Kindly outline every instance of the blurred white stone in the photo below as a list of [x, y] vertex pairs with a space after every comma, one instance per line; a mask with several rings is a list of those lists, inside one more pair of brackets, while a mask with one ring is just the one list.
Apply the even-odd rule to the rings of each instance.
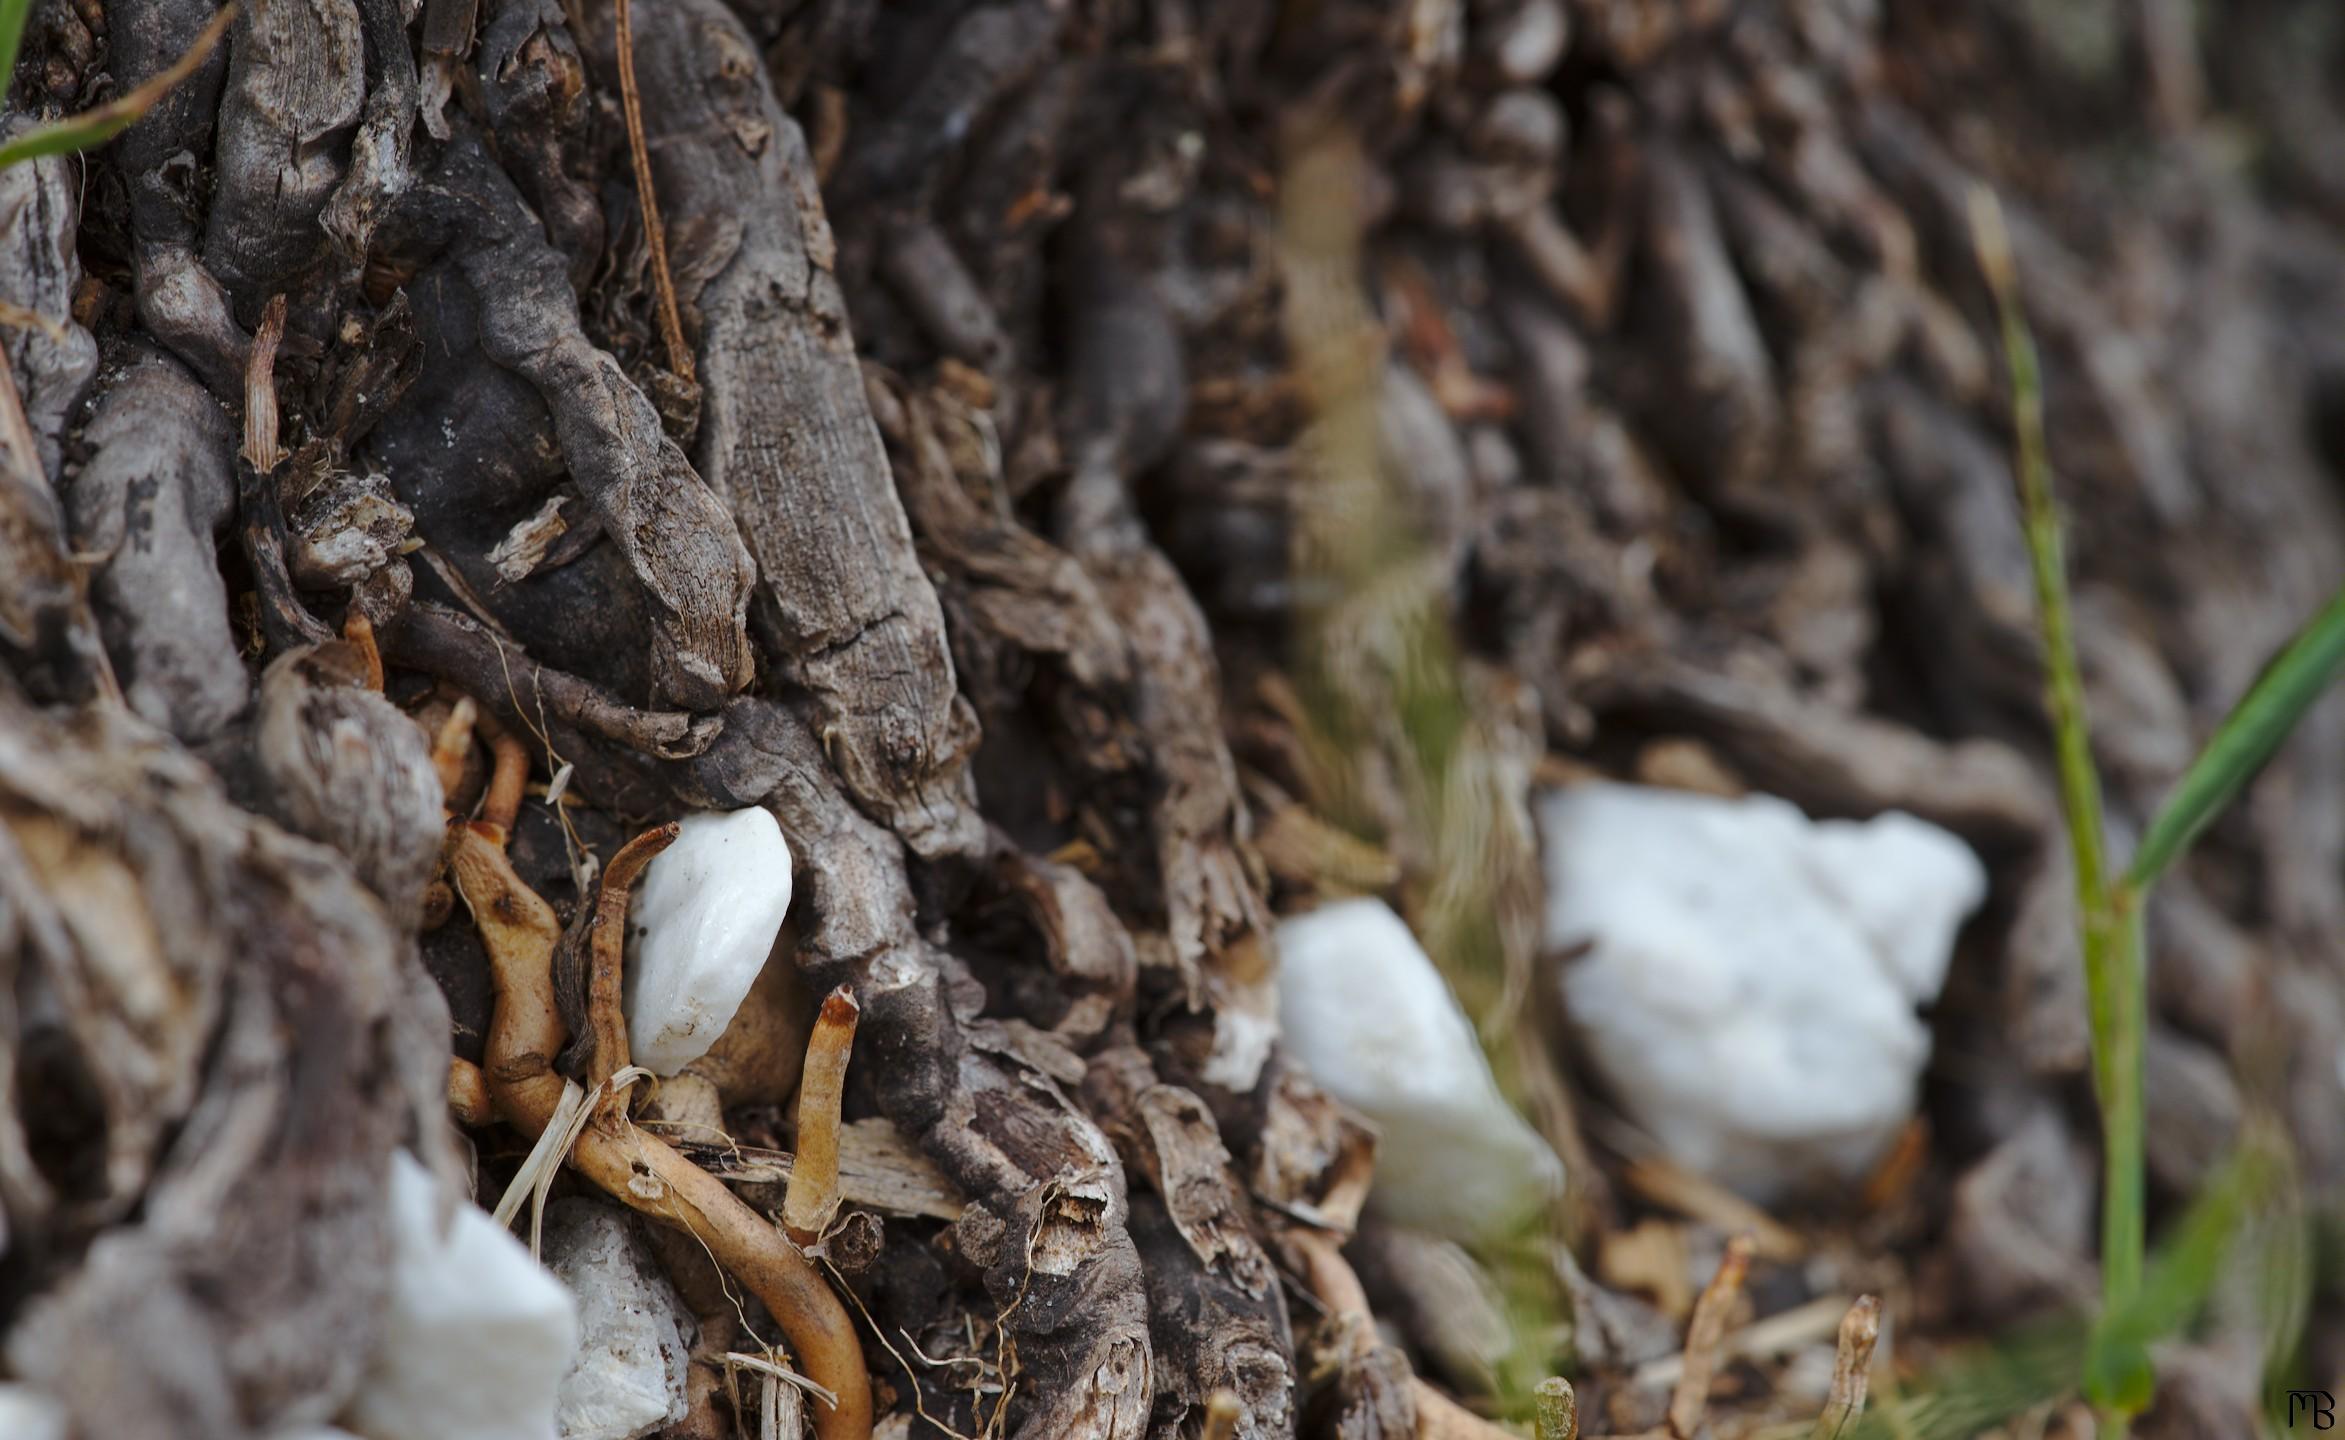
[[685, 1416], [689, 1345], [683, 1330], [683, 1311], [671, 1284], [637, 1233], [630, 1215], [609, 1203], [588, 1197], [568, 1197], [548, 1207], [542, 1247], [547, 1264], [571, 1291], [578, 1305], [580, 1340], [575, 1360], [560, 1387], [556, 1416], [561, 1440], [635, 1440]]
[[722, 1034], [768, 958], [791, 900], [791, 853], [776, 820], [763, 808], [685, 816], [677, 840], [649, 862], [631, 908], [624, 996], [632, 1061], [664, 1076], [673, 1074], [709, 1050]]
[[1951, 833], [1902, 813], [1863, 822], [1810, 820], [1788, 802], [1762, 795], [1731, 799], [1637, 786], [1593, 782], [1547, 793], [1538, 804], [1547, 879], [1546, 945], [1566, 958], [1560, 979], [1577, 1036], [1624, 1106], [1677, 1161], [1763, 1201], [1791, 1190], [1856, 1181], [1876, 1162], [1911, 1114], [1931, 1039], [1916, 1010], [1937, 997], [1961, 923], [1985, 896], [1986, 875], [1974, 853]]
[[45, 1393], [24, 1384], [0, 1381], [0, 1435], [12, 1440], [66, 1440], [67, 1433], [66, 1413], [61, 1403]]
[[402, 1150], [394, 1154], [390, 1182], [394, 1259], [383, 1332], [370, 1367], [341, 1424], [369, 1440], [413, 1440], [420, 1436], [464, 1436], [471, 1440], [547, 1440], [554, 1435], [555, 1393], [576, 1349], [577, 1323], [570, 1294], [484, 1211], [446, 1191], [420, 1162]]
[[1369, 1207], [1383, 1217], [1467, 1242], [1500, 1238], [1562, 1190], [1561, 1161], [1501, 1096], [1473, 1029], [1438, 971], [1400, 918], [1378, 899], [1341, 901], [1281, 922], [1277, 933], [1280, 1013], [1289, 1050], [1321, 1086], [1374, 1121], [1381, 1133]]

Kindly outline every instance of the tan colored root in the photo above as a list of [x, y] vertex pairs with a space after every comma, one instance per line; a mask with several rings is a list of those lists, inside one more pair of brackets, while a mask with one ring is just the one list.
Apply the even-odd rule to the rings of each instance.
[[598, 1118], [611, 1118], [622, 1112], [623, 1092], [606, 1088], [613, 1075], [629, 1064], [630, 1048], [623, 1008], [623, 974], [626, 921], [632, 884], [651, 859], [672, 844], [681, 830], [676, 822], [669, 822], [635, 836], [612, 857], [600, 878], [590, 928], [590, 969], [587, 1020], [594, 1042], [588, 1077], [589, 1088], [601, 1094]]
[[365, 688], [380, 694], [385, 687], [385, 670], [371, 621], [354, 607], [344, 621], [344, 639], [356, 652], [361, 662]]
[[530, 767], [527, 748], [518, 737], [493, 724], [485, 714], [479, 718], [483, 729], [489, 731], [493, 760], [491, 776], [481, 804], [480, 823], [494, 827], [500, 845], [510, 835], [518, 815]]
[[451, 1057], [448, 1075], [448, 1096], [450, 1110], [459, 1122], [469, 1128], [480, 1128], [493, 1122], [495, 1115], [485, 1076], [479, 1066], [459, 1057]]
[[801, 1245], [812, 1245], [827, 1229], [840, 1205], [840, 1130], [845, 1076], [860, 1011], [851, 990], [842, 985], [825, 998], [809, 1040], [800, 1084], [795, 1158], [785, 1196], [784, 1223], [792, 1238]]
[[432, 752], [432, 762], [442, 788], [445, 805], [451, 803], [461, 785], [472, 742], [477, 712], [474, 702], [467, 697], [456, 701], [435, 735]]
[[[765, 1304], [785, 1333], [804, 1373], [839, 1397], [836, 1406], [814, 1405], [818, 1440], [867, 1440], [873, 1425], [872, 1397], [858, 1337], [835, 1293], [788, 1238], [700, 1168], [620, 1115], [599, 1118], [582, 1131], [569, 1159], [572, 1166], [618, 1200], [657, 1222], [688, 1231], [705, 1244], [717, 1261]], [[450, 847], [450, 869], [474, 916], [492, 965], [496, 995], [484, 1066], [494, 1107], [506, 1121], [531, 1138], [543, 1133], [560, 1101], [564, 1082], [552, 1066], [565, 1038], [550, 975], [560, 927], [552, 909], [519, 879], [490, 825], [455, 826]]]

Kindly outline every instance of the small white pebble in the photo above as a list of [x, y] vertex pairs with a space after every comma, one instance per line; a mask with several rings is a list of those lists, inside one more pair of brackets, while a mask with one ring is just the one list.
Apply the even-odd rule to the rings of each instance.
[[597, 1197], [574, 1196], [555, 1201], [546, 1214], [543, 1254], [546, 1262], [579, 1302], [580, 1340], [576, 1358], [558, 1393], [557, 1418], [561, 1440], [637, 1440], [686, 1417], [687, 1317], [672, 1285], [638, 1234], [634, 1217], [614, 1203]]
[[677, 840], [649, 862], [631, 909], [624, 994], [632, 1059], [657, 1074], [670, 1076], [708, 1051], [721, 1036], [770, 955], [792, 897], [791, 854], [777, 821], [762, 808], [685, 816]]
[[394, 1254], [383, 1332], [361, 1387], [339, 1423], [369, 1440], [411, 1440], [420, 1436], [463, 1436], [470, 1440], [548, 1440], [553, 1435], [557, 1391], [577, 1345], [577, 1314], [569, 1292], [484, 1211], [445, 1192], [430, 1171], [404, 1151], [394, 1152], [390, 1183]]
[[1499, 1239], [1561, 1191], [1565, 1174], [1558, 1158], [1500, 1094], [1474, 1030], [1433, 963], [1400, 918], [1379, 899], [1340, 901], [1280, 922], [1277, 932], [1279, 1000], [1288, 1048], [1323, 1088], [1375, 1121], [1380, 1135], [1369, 1208], [1385, 1218], [1467, 1243]]
[[67, 1440], [67, 1417], [62, 1404], [47, 1394], [24, 1384], [0, 1381], [0, 1435], [13, 1440]]
[[1985, 895], [1986, 873], [1974, 853], [1951, 833], [1895, 812], [1866, 822], [1813, 821], [1779, 797], [1729, 798], [1597, 782], [1546, 794], [1538, 804], [1547, 879], [1546, 946], [1566, 958], [1559, 979], [1578, 1039], [1621, 1103], [1673, 1159], [1766, 1202], [1788, 1191], [1844, 1186], [1867, 1173], [1912, 1114], [1931, 1041], [1916, 1008], [1937, 998], [1963, 920]]

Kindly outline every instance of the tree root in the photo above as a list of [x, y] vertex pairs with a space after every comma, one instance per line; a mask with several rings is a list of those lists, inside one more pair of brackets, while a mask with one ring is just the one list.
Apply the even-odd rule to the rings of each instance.
[[[836, 1405], [815, 1404], [815, 1431], [820, 1440], [866, 1440], [873, 1426], [872, 1398], [859, 1340], [846, 1310], [803, 1254], [783, 1234], [712, 1177], [659, 1140], [633, 1127], [622, 1113], [603, 1113], [588, 1123], [569, 1155], [570, 1164], [619, 1201], [661, 1224], [683, 1229], [699, 1239], [723, 1266], [766, 1305], [788, 1338], [805, 1374], [838, 1396]], [[561, 929], [551, 907], [519, 879], [496, 836], [469, 823], [451, 831], [450, 869], [475, 918], [494, 973], [496, 1000], [483, 1067], [495, 1112], [528, 1137], [542, 1134], [560, 1103], [564, 1081], [552, 1066], [565, 1034], [552, 986], [551, 963]]]

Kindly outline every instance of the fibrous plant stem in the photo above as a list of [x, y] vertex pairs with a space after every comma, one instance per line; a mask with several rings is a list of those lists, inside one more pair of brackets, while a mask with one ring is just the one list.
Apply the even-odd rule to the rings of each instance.
[[[2100, 1105], [2105, 1156], [2101, 1233], [2104, 1316], [2119, 1312], [2140, 1288], [2145, 1252], [2143, 1049], [2147, 1020], [2138, 896], [2111, 884], [2105, 861], [2101, 792], [2094, 763], [2067, 586], [2061, 525], [2046, 456], [2040, 374], [2035, 346], [2022, 314], [2009, 241], [1998, 202], [1984, 188], [1973, 190], [1971, 212], [1975, 249], [1996, 303], [2012, 393], [2016, 478], [2036, 597], [2059, 780], [2079, 907], [2096, 1089]], [[2120, 1365], [2095, 1360], [2089, 1386], [2122, 1431], [2124, 1416], [2146, 1405], [2151, 1381], [2144, 1356]]]

